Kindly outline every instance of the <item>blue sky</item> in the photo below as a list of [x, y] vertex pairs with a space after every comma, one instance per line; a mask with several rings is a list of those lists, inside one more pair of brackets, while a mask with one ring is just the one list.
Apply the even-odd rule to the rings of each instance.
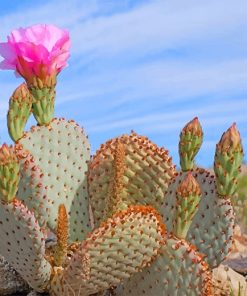
[[[207, 166], [212, 166], [215, 146], [221, 135], [232, 123], [236, 122], [242, 136], [244, 145], [247, 149], [247, 15], [247, 0], [210, 0], [206, 1], [190, 0], [151, 1], [145, 0], [119, 0], [21, 1], [1, 2], [0, 18], [1, 16], [0, 40], [4, 42], [10, 31], [18, 27], [23, 27], [38, 23], [51, 23], [70, 30], [72, 42], [71, 57], [69, 61], [69, 67], [63, 70], [58, 79], [56, 106], [56, 116], [75, 120], [84, 127], [90, 139], [93, 151], [109, 138], [134, 130], [139, 133], [147, 135], [152, 141], [168, 149], [176, 164], [178, 164], [177, 148], [180, 129], [197, 115], [204, 129], [204, 144], [197, 158], [197, 164]], [[22, 79], [17, 79], [11, 71], [0, 71], [0, 138], [2, 142], [9, 142], [6, 125], [6, 115], [9, 98], [15, 88], [21, 83]], [[29, 125], [34, 124], [31, 119]]]

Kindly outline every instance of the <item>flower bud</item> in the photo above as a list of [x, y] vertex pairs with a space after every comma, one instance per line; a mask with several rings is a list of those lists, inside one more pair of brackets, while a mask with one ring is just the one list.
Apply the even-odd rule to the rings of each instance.
[[185, 238], [187, 234], [189, 228], [192, 222], [192, 220], [195, 214], [199, 204], [201, 196], [201, 190], [199, 184], [193, 176], [191, 172], [188, 172], [185, 177], [180, 184], [177, 189], [176, 196], [177, 201], [176, 202], [176, 218], [173, 225], [173, 230], [174, 234], [180, 238]]
[[219, 143], [218, 144], [218, 149], [222, 152], [227, 152], [231, 150], [239, 149], [241, 144], [241, 141], [240, 134], [236, 127], [236, 123], [233, 123], [231, 127], [223, 134]]
[[203, 137], [203, 132], [199, 121], [197, 117], [196, 116], [193, 120], [186, 124], [182, 131], [181, 130], [180, 136], [179, 147], [180, 163], [182, 170], [183, 171], [187, 171], [193, 169], [194, 165], [194, 159], [201, 146]]
[[191, 133], [190, 134], [195, 136], [202, 137], [203, 135], [203, 133], [202, 128], [198, 119], [198, 117], [195, 117], [195, 118], [185, 125], [185, 126], [182, 131], [182, 133], [187, 134]]
[[240, 135], [238, 131], [235, 122], [222, 136], [219, 142], [216, 146], [215, 156], [214, 163], [214, 169], [216, 177], [216, 181], [217, 191], [220, 197], [227, 197], [232, 196], [236, 192], [239, 174], [243, 158], [243, 150]]
[[189, 172], [186, 176], [185, 178], [180, 184], [177, 189], [177, 194], [183, 197], [183, 198], [187, 198], [192, 195], [200, 195], [201, 193], [200, 187], [198, 183], [194, 177], [193, 176], [191, 172]]
[[24, 132], [24, 129], [28, 119], [31, 113], [32, 105], [32, 96], [29, 91], [25, 83], [23, 83], [18, 87], [17, 87], [9, 101], [9, 109], [7, 118], [9, 135], [15, 142], [21, 138]]
[[13, 147], [6, 144], [3, 144], [0, 148], [0, 199], [1, 199], [7, 202], [11, 202], [15, 197], [18, 188], [20, 177], [19, 169], [20, 170], [18, 159], [16, 155]]

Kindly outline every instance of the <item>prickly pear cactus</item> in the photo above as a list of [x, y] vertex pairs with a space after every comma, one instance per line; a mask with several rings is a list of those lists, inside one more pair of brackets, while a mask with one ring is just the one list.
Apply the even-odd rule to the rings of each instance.
[[119, 194], [121, 199], [124, 204], [135, 204], [152, 205], [154, 208], [159, 209], [163, 201], [168, 182], [176, 173], [175, 169], [167, 150], [160, 148], [145, 137], [137, 135], [133, 132], [129, 135], [125, 135], [111, 140], [102, 145], [95, 155], [90, 163], [88, 180], [89, 184], [89, 190], [90, 200], [96, 224], [105, 216], [105, 205], [109, 203], [109, 199], [111, 199], [109, 184], [113, 177], [114, 173], [114, 152], [119, 142], [124, 146], [122, 186]]
[[141, 273], [137, 273], [117, 287], [116, 292], [116, 296], [127, 296], [146, 295], [165, 296], [169, 295], [186, 296], [194, 296], [198, 295], [207, 296], [212, 295], [212, 291], [211, 274], [206, 263], [202, 259], [202, 255], [198, 253], [193, 245], [189, 245], [186, 241], [177, 238], [170, 235], [167, 239], [166, 244], [161, 249], [158, 257], [153, 264], [144, 268]]
[[[224, 259], [230, 251], [232, 240], [234, 225], [234, 216], [231, 199], [236, 190], [237, 175], [239, 173], [242, 160], [243, 151], [240, 139], [239, 133], [234, 125], [227, 130], [216, 147], [215, 158], [215, 175], [204, 169], [194, 166], [194, 158], [199, 149], [198, 143], [202, 143], [202, 139], [195, 141], [194, 137], [202, 137], [202, 131], [197, 118], [187, 124], [181, 133], [179, 148], [180, 151], [184, 150], [187, 151], [180, 154], [182, 170], [175, 179], [173, 179], [167, 190], [165, 200], [161, 210], [168, 230], [172, 231], [174, 222], [177, 218], [177, 188], [185, 177], [189, 170], [200, 186], [202, 195], [198, 205], [198, 209], [187, 232], [186, 239], [190, 242], [197, 246], [198, 250], [205, 255], [205, 259], [211, 268], [218, 266]], [[183, 142], [186, 134], [186, 143]], [[189, 150], [195, 150], [194, 154]], [[194, 156], [189, 158], [187, 154]], [[222, 147], [224, 147], [224, 151], [222, 153]], [[183, 148], [187, 145], [188, 149]], [[197, 145], [195, 149], [193, 145]]]
[[103, 291], [121, 282], [122, 279], [128, 278], [156, 258], [162, 245], [165, 244], [166, 236], [165, 228], [158, 213], [150, 207], [140, 206], [130, 206], [127, 210], [118, 212], [101, 224], [99, 228], [95, 229], [83, 243], [77, 245], [70, 261], [63, 271], [63, 273], [57, 273], [52, 282], [53, 295], [90, 295], [100, 291]]
[[27, 205], [29, 209], [34, 211], [37, 219], [41, 227], [45, 227], [47, 223], [50, 214], [51, 202], [47, 194], [47, 188], [44, 182], [44, 175], [40, 168], [36, 164], [33, 157], [29, 151], [19, 150], [17, 146], [15, 148], [16, 154], [18, 158], [20, 166], [20, 181], [18, 186], [18, 190], [17, 194], [20, 200], [22, 200]]
[[[64, 119], [53, 119], [48, 126], [40, 126], [32, 127], [30, 131], [25, 133], [17, 143], [19, 153], [28, 150], [31, 154], [33, 158], [33, 163], [42, 171], [42, 182], [46, 188], [46, 194], [49, 198], [46, 206], [48, 214], [47, 221], [49, 226], [54, 230], [56, 226], [57, 213], [60, 203], [65, 205], [70, 217], [70, 241], [83, 239], [90, 229], [88, 195], [87, 190], [87, 163], [90, 158], [90, 147], [87, 137], [82, 129], [73, 120], [67, 121]], [[40, 201], [35, 199], [36, 204], [35, 207], [39, 212], [40, 205]], [[23, 171], [23, 177], [27, 178], [25, 171]]]
[[[214, 294], [211, 285], [211, 269], [219, 264], [230, 251], [235, 216], [230, 201], [235, 192], [243, 153], [240, 136], [235, 123], [225, 132], [216, 147], [213, 174], [204, 169], [196, 167], [194, 159], [201, 146], [203, 134], [198, 118], [194, 119], [185, 126], [180, 135], [179, 150], [181, 171], [177, 172], [167, 151], [151, 142], [148, 138], [132, 133], [109, 140], [98, 149], [91, 159], [89, 141], [83, 129], [73, 121], [54, 117], [57, 76], [65, 65], [69, 55], [69, 33], [51, 25], [37, 25], [14, 32], [0, 51], [5, 59], [0, 65], [14, 70], [27, 81], [16, 89], [10, 100], [7, 121], [10, 136], [15, 143], [14, 147], [3, 144], [0, 148], [0, 252], [32, 289], [55, 296], [79, 296], [102, 295], [112, 290], [118, 296], [132, 295], [161, 296], [178, 295], [209, 296]], [[24, 126], [32, 113], [38, 124], [26, 132]], [[18, 53], [17, 57], [12, 50], [16, 32], [23, 38], [21, 45], [17, 42]], [[6, 52], [1, 52], [3, 47], [13, 53], [10, 60]]]

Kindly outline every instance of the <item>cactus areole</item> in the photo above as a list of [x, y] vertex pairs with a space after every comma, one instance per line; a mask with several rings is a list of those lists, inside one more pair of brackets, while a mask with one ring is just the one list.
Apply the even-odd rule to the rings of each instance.
[[[0, 145], [0, 252], [32, 289], [38, 292], [46, 292], [54, 296], [78, 295], [83, 296], [113, 292], [118, 296], [142, 296], [189, 295], [208, 296], [213, 295], [211, 270], [220, 264], [228, 254], [231, 248], [234, 224], [234, 213], [231, 201], [236, 189], [243, 153], [240, 135], [235, 123], [224, 133], [216, 147], [214, 163], [214, 175], [202, 168], [196, 167], [195, 158], [202, 144], [203, 132], [198, 117], [187, 123], [180, 133], [179, 150], [181, 170], [177, 171], [167, 150], [159, 147], [144, 136], [134, 133], [122, 135], [106, 142], [90, 158], [90, 145], [86, 133], [76, 122], [62, 118], [54, 118], [56, 77], [66, 65], [69, 54], [70, 41], [68, 32], [51, 25], [37, 25], [12, 31], [7, 42], [0, 43], [1, 69], [11, 69], [26, 80], [13, 93], [10, 99], [7, 120], [9, 134], [16, 145]], [[27, 131], [25, 125], [32, 113], [38, 124]], [[51, 231], [56, 237], [49, 245]]]

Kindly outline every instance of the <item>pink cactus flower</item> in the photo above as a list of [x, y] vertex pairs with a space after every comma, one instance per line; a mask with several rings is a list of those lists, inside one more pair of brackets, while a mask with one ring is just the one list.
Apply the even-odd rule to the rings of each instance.
[[0, 64], [0, 69], [10, 69], [15, 70], [15, 72], [18, 76], [22, 76], [28, 83], [32, 83], [33, 77], [37, 77], [42, 80], [49, 76], [57, 75], [67, 64], [67, 60], [69, 56], [70, 40], [68, 31], [60, 29], [53, 25], [38, 24], [27, 28], [22, 28], [13, 31], [7, 39], [7, 42], [0, 43], [0, 54], [4, 59]]

